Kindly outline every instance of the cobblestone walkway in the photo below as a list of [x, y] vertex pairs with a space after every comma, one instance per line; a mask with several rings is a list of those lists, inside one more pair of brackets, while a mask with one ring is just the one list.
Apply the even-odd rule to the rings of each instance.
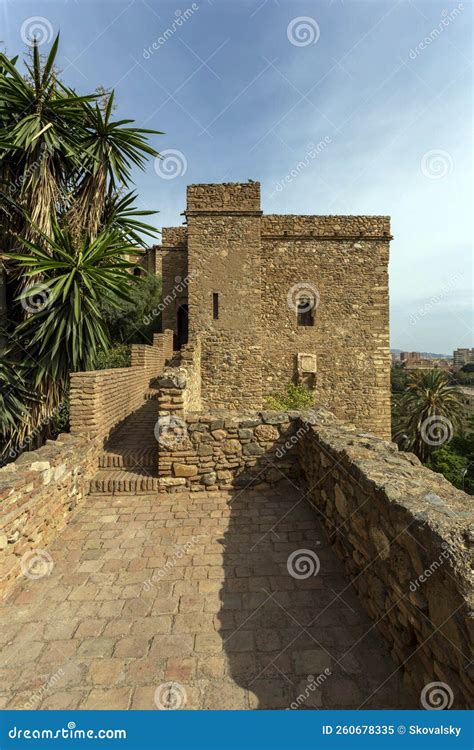
[[[414, 697], [406, 694], [399, 675], [329, 546], [314, 514], [292, 487], [273, 492], [237, 492], [233, 495], [199, 493], [158, 496], [90, 496], [49, 551], [52, 560], [50, 573], [38, 579], [22, 578], [12, 596], [0, 608], [0, 706], [9, 708], [156, 709], [157, 705], [183, 704], [188, 708], [286, 708], [296, 701], [304, 708], [381, 708], [416, 707]], [[317, 575], [297, 579], [288, 573], [288, 556], [302, 548], [316, 552], [321, 566]], [[44, 571], [41, 566], [32, 569], [33, 576]]]

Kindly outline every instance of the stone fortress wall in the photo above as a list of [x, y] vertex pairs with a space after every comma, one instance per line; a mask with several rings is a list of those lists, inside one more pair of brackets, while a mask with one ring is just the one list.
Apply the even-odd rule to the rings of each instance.
[[[262, 354], [261, 273], [260, 230], [261, 224], [257, 184], [228, 186], [189, 186], [187, 196], [187, 244], [189, 273], [196, 272], [190, 279], [188, 292], [190, 341], [197, 335], [201, 336], [202, 395], [204, 404], [213, 408], [260, 408], [262, 401]], [[214, 294], [218, 295], [218, 318], [214, 319]]]
[[[298, 380], [298, 355], [309, 354], [316, 405], [328, 407], [338, 416], [386, 438], [390, 436], [390, 376], [388, 286], [390, 219], [383, 216], [329, 216], [261, 215], [259, 182], [190, 186], [187, 193], [186, 226], [164, 229], [162, 248], [155, 248], [156, 266], [162, 270], [164, 297], [170, 300], [163, 313], [163, 322], [176, 332], [177, 306], [188, 303], [190, 340], [201, 333], [202, 398], [205, 408], [240, 409], [264, 409], [266, 396], [282, 393], [290, 381]], [[308, 293], [314, 297], [313, 326], [297, 326], [296, 301]], [[176, 295], [176, 279], [188, 273], [186, 288]], [[218, 295], [218, 319], [214, 319], [214, 296]]]
[[165, 370], [160, 389], [160, 414], [174, 416], [179, 430], [166, 434], [159, 450], [159, 478], [161, 489], [170, 492], [228, 492], [231, 499], [245, 488], [264, 489], [286, 480], [301, 488], [302, 497], [314, 507], [324, 524], [330, 543], [340, 557], [366, 609], [386, 641], [394, 662], [402, 668], [406, 685], [420, 695], [424, 687], [437, 679], [450, 687], [455, 709], [474, 705], [472, 654], [474, 643], [474, 607], [471, 566], [474, 541], [474, 514], [467, 495], [453, 487], [444, 477], [425, 468], [413, 454], [399, 453], [397, 445], [343, 422], [323, 408], [304, 412], [255, 412], [195, 411], [185, 409], [187, 387], [193, 388], [192, 361], [185, 367]]

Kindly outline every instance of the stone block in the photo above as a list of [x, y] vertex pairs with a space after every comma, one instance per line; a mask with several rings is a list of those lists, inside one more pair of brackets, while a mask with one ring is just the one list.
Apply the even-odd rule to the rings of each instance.
[[173, 472], [176, 477], [189, 477], [197, 475], [198, 471], [198, 467], [195, 465], [176, 463], [173, 466]]

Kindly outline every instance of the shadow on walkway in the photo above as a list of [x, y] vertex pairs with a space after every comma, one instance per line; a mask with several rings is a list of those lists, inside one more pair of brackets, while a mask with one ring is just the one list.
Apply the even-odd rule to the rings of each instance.
[[[267, 709], [298, 708], [352, 709], [359, 708], [417, 708], [416, 699], [403, 686], [402, 679], [372, 621], [368, 618], [339, 561], [329, 545], [315, 512], [303, 497], [305, 492], [286, 482], [280, 482], [274, 490], [251, 490], [235, 491], [231, 494], [229, 523], [222, 539], [224, 578], [220, 593], [219, 631], [227, 658], [229, 673], [236, 684], [248, 692], [249, 708]], [[232, 707], [232, 696], [222, 695], [222, 707]]]

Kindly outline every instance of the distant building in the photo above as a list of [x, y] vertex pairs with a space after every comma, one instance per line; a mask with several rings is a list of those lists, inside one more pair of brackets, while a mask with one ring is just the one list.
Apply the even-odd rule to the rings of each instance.
[[429, 369], [441, 369], [448, 370], [451, 365], [450, 361], [446, 359], [423, 357], [419, 352], [403, 352], [402, 354], [406, 355], [402, 361], [402, 365], [406, 370]]
[[443, 369], [448, 370], [451, 364], [446, 360], [423, 358], [419, 359], [410, 359], [406, 361], [404, 366], [406, 370], [429, 369]]
[[469, 363], [474, 362], [474, 348], [457, 348], [453, 353], [453, 363], [455, 367], [461, 367]]

